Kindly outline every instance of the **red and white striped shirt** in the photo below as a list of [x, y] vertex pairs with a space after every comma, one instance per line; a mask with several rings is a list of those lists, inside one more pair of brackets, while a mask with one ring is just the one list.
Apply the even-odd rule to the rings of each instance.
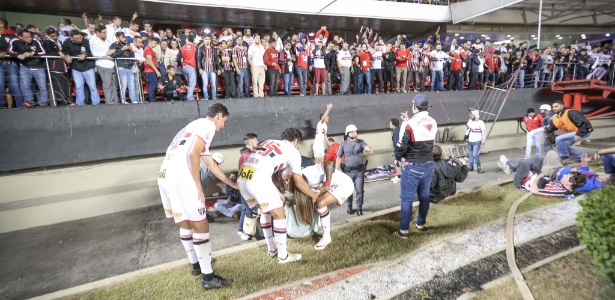
[[237, 65], [240, 69], [244, 68], [248, 68], [248, 64], [247, 59], [248, 56], [247, 51], [247, 47], [246, 47], [242, 45], [238, 45], [233, 48], [232, 52], [232, 56], [233, 60], [237, 63]]
[[[232, 50], [230, 49], [220, 49], [222, 48], [219, 49], [220, 55], [220, 60], [224, 71], [227, 71], [232, 70], [233, 65], [232, 64]], [[229, 60], [228, 61], [224, 61], [223, 58], [229, 58]]]

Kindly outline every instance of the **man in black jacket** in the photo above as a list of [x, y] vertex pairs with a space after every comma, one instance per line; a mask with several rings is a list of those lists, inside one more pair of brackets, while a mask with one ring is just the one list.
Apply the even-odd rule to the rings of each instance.
[[46, 28], [46, 37], [43, 43], [43, 47], [49, 56], [58, 56], [62, 58], [50, 59], [48, 61], [48, 65], [51, 78], [51, 83], [52, 91], [56, 101], [60, 101], [69, 106], [77, 106], [71, 101], [70, 92], [70, 82], [67, 76], [67, 67], [63, 58], [65, 56], [61, 51], [62, 44], [58, 38], [58, 32], [52, 27]]
[[333, 50], [334, 46], [332, 42], [327, 45], [325, 57], [326, 81], [326, 95], [332, 95], [332, 88], [331, 86], [332, 82], [332, 78], [334, 75], [334, 73], [336, 65], [336, 52]]
[[158, 89], [162, 91], [164, 96], [167, 101], [178, 100], [186, 100], [187, 98], [185, 94], [186, 88], [181, 86], [181, 82], [175, 77], [176, 73], [176, 69], [173, 65], [166, 66], [167, 73], [160, 78], [158, 85]]
[[[135, 60], [123, 59], [116, 60], [120, 81], [120, 99], [123, 104], [127, 104], [126, 97], [126, 89], [128, 89], [130, 99], [133, 104], [139, 102], [139, 96], [135, 84], [135, 76], [132, 68], [135, 66]], [[116, 50], [110, 55], [115, 58], [135, 58], [134, 49], [128, 42], [123, 31], [119, 31], [115, 33], [116, 39], [114, 43], [110, 45], [110, 49], [114, 49]]]
[[433, 149], [434, 167], [434, 175], [432, 176], [430, 188], [430, 202], [437, 203], [445, 198], [456, 194], [456, 182], [462, 183], [466, 178], [469, 171], [466, 160], [462, 158], [458, 159], [449, 159], [442, 154], [442, 150], [440, 146], [434, 145]]
[[567, 159], [571, 156], [575, 157], [579, 161], [583, 153], [571, 147], [574, 143], [578, 142], [582, 139], [587, 139], [593, 131], [593, 128], [590, 122], [578, 111], [565, 108], [562, 100], [557, 100], [552, 103], [552, 108], [554, 113], [548, 126], [545, 127], [545, 133], [551, 133], [558, 129], [567, 133], [557, 136], [555, 140], [558, 152], [562, 160]]
[[405, 159], [401, 181], [401, 216], [399, 229], [395, 231], [394, 235], [401, 238], [406, 239], [409, 237], [409, 227], [412, 214], [412, 202], [415, 194], [418, 194], [419, 202], [419, 210], [417, 220], [414, 226], [420, 231], [426, 230], [426, 219], [429, 208], [429, 194], [432, 175], [434, 170], [433, 155], [433, 147], [435, 138], [437, 131], [437, 122], [427, 113], [430, 107], [430, 100], [426, 94], [418, 94], [413, 98], [412, 108], [413, 116], [408, 119], [407, 112], [402, 115], [402, 119], [405, 120], [400, 127], [403, 131], [400, 134], [400, 138], [394, 151], [397, 166], [403, 158]]
[[203, 43], [198, 47], [197, 54], [198, 71], [202, 78], [203, 84], [203, 88], [202, 88], [205, 100], [209, 100], [208, 87], [208, 83], [211, 87], [211, 99], [214, 100], [217, 98], [217, 77], [221, 74], [218, 49], [211, 44], [211, 36], [205, 36]]
[[47, 55], [40, 42], [32, 37], [31, 33], [26, 30], [18, 32], [18, 38], [11, 40], [8, 50], [8, 53], [18, 58], [20, 67], [19, 69], [20, 81], [20, 86], [21, 90], [24, 95], [24, 106], [29, 107], [33, 105], [34, 99], [31, 85], [33, 76], [40, 90], [40, 106], [48, 106], [48, 97], [45, 67], [46, 69], [45, 60], [40, 58], [30, 58], [33, 56], [40, 56]]
[[[97, 89], [94, 70], [95, 66], [94, 60], [85, 59], [93, 56], [90, 48], [90, 44], [86, 39], [85, 42], [82, 33], [78, 30], [75, 29], [70, 32], [70, 38], [64, 41], [62, 47], [62, 51], [65, 55], [65, 61], [71, 65], [72, 73], [76, 89], [76, 102], [77, 106], [85, 106], [85, 91], [84, 93], [85, 84], [87, 83], [90, 93], [92, 104], [94, 107], [100, 103], [100, 97]], [[74, 59], [71, 57], [78, 57]]]
[[389, 88], [389, 93], [394, 93], [395, 78], [394, 80], [395, 66], [395, 54], [392, 50], [393, 45], [391, 43], [387, 43], [383, 55], [384, 68], [383, 72], [385, 93], [387, 92], [387, 85]]

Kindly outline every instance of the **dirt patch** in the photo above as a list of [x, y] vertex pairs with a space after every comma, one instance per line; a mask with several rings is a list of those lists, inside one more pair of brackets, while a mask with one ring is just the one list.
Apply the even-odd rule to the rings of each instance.
[[308, 294], [323, 287], [333, 284], [366, 270], [371, 268], [373, 266], [358, 266], [356, 267], [348, 268], [343, 270], [337, 271], [330, 275], [328, 275], [322, 278], [311, 280], [307, 280], [299, 284], [299, 283], [294, 286], [278, 290], [252, 299], [257, 300], [282, 300], [280, 299], [288, 300], [297, 298]]
[[[475, 262], [469, 264], [454, 271], [436, 276], [430, 281], [407, 291], [391, 299], [399, 300], [412, 299], [426, 299], [426, 297], [431, 297], [431, 299], [455, 299], [465, 293], [479, 291], [482, 285], [511, 273], [508, 267], [505, 251], [502, 251]], [[579, 245], [576, 226], [572, 226], [515, 247], [516, 261], [520, 269], [551, 256]]]

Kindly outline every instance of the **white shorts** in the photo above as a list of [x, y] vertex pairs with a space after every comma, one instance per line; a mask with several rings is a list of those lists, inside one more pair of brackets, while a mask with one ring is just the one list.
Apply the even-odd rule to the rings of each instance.
[[270, 211], [284, 206], [283, 197], [275, 186], [271, 180], [251, 180], [239, 179], [237, 183], [241, 194], [251, 209], [258, 205], [262, 212], [266, 213]]
[[175, 223], [179, 223], [183, 221], [192, 221], [197, 222], [206, 219], [206, 208], [204, 204], [199, 201], [196, 187], [193, 180], [190, 178], [185, 180], [158, 180], [159, 189], [166, 217], [169, 218], [174, 218]]
[[325, 155], [324, 146], [322, 140], [323, 139], [316, 138], [313, 144], [313, 150], [314, 156], [315, 158], [320, 157], [324, 157]]
[[351, 178], [347, 175], [339, 171], [335, 171], [332, 175], [330, 187], [328, 192], [334, 196], [337, 201], [337, 205], [342, 205], [350, 195], [354, 192], [354, 187], [355, 189], [354, 183]]

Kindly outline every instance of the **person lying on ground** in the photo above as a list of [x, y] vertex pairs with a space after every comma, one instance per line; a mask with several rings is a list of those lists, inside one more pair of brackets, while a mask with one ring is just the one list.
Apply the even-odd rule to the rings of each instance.
[[[243, 206], [241, 202], [241, 196], [239, 190], [228, 185], [226, 187], [226, 191], [227, 201], [217, 202], [214, 206], [217, 211], [217, 216], [224, 216], [231, 217], [235, 219], [239, 219], [241, 211], [243, 210]], [[238, 171], [233, 171], [229, 176], [230, 181], [237, 182]]]

